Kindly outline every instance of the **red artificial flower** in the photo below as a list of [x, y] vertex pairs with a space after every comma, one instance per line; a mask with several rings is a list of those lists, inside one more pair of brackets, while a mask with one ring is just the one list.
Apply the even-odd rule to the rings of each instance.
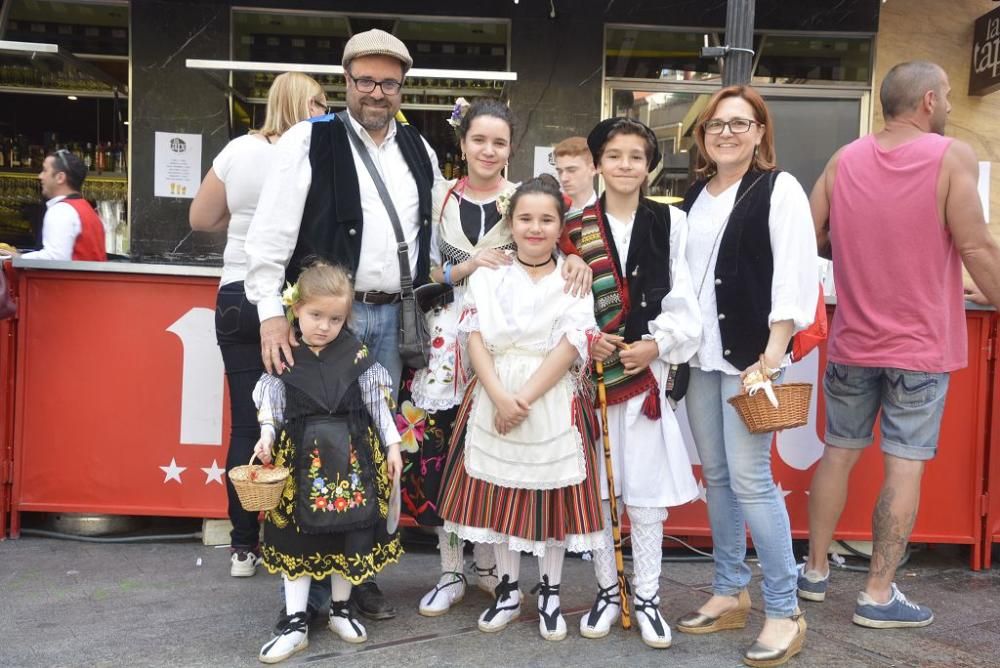
[[443, 337], [437, 336], [439, 337], [435, 337], [432, 341], [432, 346], [435, 348], [440, 348], [444, 345], [444, 341]]

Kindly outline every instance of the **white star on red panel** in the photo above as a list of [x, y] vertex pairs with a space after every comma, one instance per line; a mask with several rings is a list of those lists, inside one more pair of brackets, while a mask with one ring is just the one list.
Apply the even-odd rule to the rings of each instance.
[[224, 468], [219, 467], [217, 461], [213, 459], [211, 467], [201, 467], [201, 469], [206, 475], [206, 485], [216, 481], [219, 485], [224, 485], [222, 477], [225, 472]]
[[187, 468], [178, 466], [174, 458], [172, 458], [170, 464], [167, 466], [162, 466], [158, 467], [165, 473], [164, 483], [168, 483], [172, 479], [179, 483], [182, 483], [181, 474]]

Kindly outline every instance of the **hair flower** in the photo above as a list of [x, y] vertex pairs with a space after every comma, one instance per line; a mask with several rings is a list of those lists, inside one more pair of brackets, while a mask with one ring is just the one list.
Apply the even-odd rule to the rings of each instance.
[[497, 195], [496, 202], [496, 207], [502, 218], [507, 218], [514, 190], [505, 190]]
[[457, 129], [470, 105], [470, 103], [463, 97], [456, 98], [456, 100], [450, 116], [447, 120], [448, 124]]
[[286, 282], [286, 287], [281, 296], [282, 303], [286, 308], [286, 317], [290, 323], [294, 321], [295, 317], [294, 313], [291, 307], [295, 305], [300, 299], [299, 288], [298, 283], [292, 284]]

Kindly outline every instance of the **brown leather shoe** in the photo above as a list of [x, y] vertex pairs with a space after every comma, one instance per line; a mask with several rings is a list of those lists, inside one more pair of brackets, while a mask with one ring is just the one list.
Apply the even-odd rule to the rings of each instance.
[[734, 609], [726, 612], [717, 617], [712, 617], [696, 611], [688, 614], [680, 618], [677, 623], [677, 629], [683, 633], [694, 634], [706, 634], [726, 630], [741, 629], [746, 626], [751, 606], [751, 600], [748, 592], [744, 588], [738, 596], [738, 606]]
[[770, 648], [756, 640], [743, 656], [743, 663], [754, 668], [771, 668], [785, 664], [791, 658], [801, 651], [805, 638], [807, 627], [803, 613], [799, 612], [790, 618], [799, 626], [797, 632], [785, 648]]

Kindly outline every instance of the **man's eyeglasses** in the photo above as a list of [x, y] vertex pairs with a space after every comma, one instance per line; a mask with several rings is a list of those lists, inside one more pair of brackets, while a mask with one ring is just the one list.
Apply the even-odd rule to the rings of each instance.
[[356, 78], [348, 72], [347, 76], [353, 80], [355, 85], [360, 92], [365, 93], [372, 93], [376, 87], [380, 87], [383, 93], [388, 96], [392, 96], [399, 93], [402, 86], [401, 82], [393, 80], [385, 80], [379, 81], [366, 77]]
[[754, 120], [739, 118], [735, 118], [728, 121], [723, 121], [719, 119], [712, 119], [707, 121], [703, 124], [703, 128], [706, 134], [713, 135], [721, 135], [727, 126], [732, 134], [741, 134], [749, 132], [754, 125], [761, 125]]

